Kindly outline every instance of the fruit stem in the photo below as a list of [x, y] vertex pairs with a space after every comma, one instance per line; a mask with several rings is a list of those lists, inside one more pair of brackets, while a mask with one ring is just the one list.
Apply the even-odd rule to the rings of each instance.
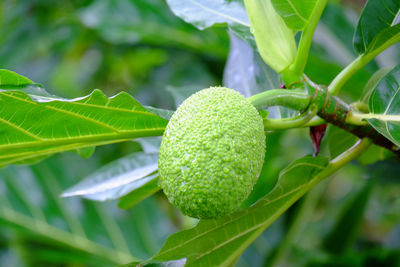
[[259, 110], [265, 109], [272, 106], [282, 106], [296, 110], [301, 111], [307, 109], [310, 103], [311, 97], [307, 94], [301, 89], [286, 90], [282, 89], [271, 89], [273, 90], [268, 90], [252, 96], [247, 99]]
[[301, 127], [308, 122], [312, 120], [317, 113], [318, 109], [316, 105], [311, 105], [310, 108], [298, 116], [292, 117], [291, 118], [275, 119], [264, 118], [263, 121], [265, 131], [266, 130], [283, 130], [292, 128]]

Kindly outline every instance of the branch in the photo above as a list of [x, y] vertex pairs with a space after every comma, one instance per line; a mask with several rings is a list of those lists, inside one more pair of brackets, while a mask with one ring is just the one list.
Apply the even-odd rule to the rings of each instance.
[[360, 138], [367, 138], [371, 139], [373, 143], [379, 146], [384, 147], [388, 149], [394, 153], [400, 158], [400, 149], [388, 139], [381, 134], [377, 131], [369, 124], [363, 125], [357, 125], [350, 123], [348, 119], [351, 115], [352, 107], [345, 103], [344, 101], [337, 97], [329, 94], [328, 91], [318, 86], [319, 85], [312, 84], [312, 88], [308, 89], [311, 96], [311, 103], [317, 105], [319, 108], [319, 112], [316, 114], [327, 122], [339, 127], [351, 133]]

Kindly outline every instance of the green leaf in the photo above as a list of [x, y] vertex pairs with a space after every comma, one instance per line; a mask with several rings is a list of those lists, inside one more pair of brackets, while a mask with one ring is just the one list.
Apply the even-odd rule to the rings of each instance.
[[118, 159], [102, 167], [95, 172], [86, 177], [77, 184], [64, 191], [61, 196], [66, 197], [81, 196], [92, 200], [105, 201], [114, 200], [126, 195], [132, 191], [137, 189], [143, 186], [157, 177], [157, 174], [153, 174], [158, 170], [158, 153], [149, 154], [141, 152], [137, 152]]
[[181, 103], [190, 96], [195, 93], [204, 88], [198, 85], [191, 84], [193, 85], [181, 86], [174, 86], [168, 85], [166, 88], [167, 91], [170, 92], [174, 99], [176, 109], [177, 108], [178, 108]]
[[258, 50], [262, 58], [271, 68], [280, 73], [285, 70], [288, 66], [294, 62], [296, 54], [296, 45], [293, 32], [286, 25], [282, 18], [276, 12], [270, 0], [246, 0], [244, 1], [247, 13], [249, 17], [253, 35], [254, 35]]
[[371, 78], [368, 81], [364, 88], [362, 93], [361, 102], [366, 103], [368, 103], [370, 95], [384, 76], [388, 74], [393, 68], [382, 68], [375, 72]]
[[[279, 75], [263, 61], [259, 54], [253, 49], [249, 43], [239, 38], [234, 34], [230, 32], [230, 36], [231, 44], [228, 59], [224, 70], [223, 85], [238, 91], [246, 97], [249, 97], [253, 95], [269, 89], [275, 89], [280, 87], [281, 83]], [[275, 106], [268, 109], [270, 119], [271, 118], [281, 118], [293, 116], [296, 112], [283, 107]]]
[[158, 254], [153, 257], [153, 261], [166, 261], [186, 258], [186, 264], [192, 266], [202, 266], [206, 265], [221, 266], [229, 266], [234, 263], [237, 258], [243, 251], [255, 239], [290, 206], [310, 189], [314, 178], [328, 165], [328, 158], [306, 156], [295, 161], [282, 171], [276, 186], [271, 192], [252, 206], [228, 216], [217, 220], [201, 220], [196, 227], [179, 232], [169, 237], [163, 247]]
[[35, 83], [29, 79], [14, 72], [9, 70], [4, 69], [0, 69], [0, 89], [15, 89], [28, 86], [29, 85], [34, 85]]
[[250, 28], [250, 26], [246, 12], [244, 8], [240, 3], [233, 1], [230, 2], [225, 0], [166, 0], [169, 6], [175, 15], [181, 18], [188, 23], [192, 24], [201, 30], [212, 26], [215, 24], [226, 23], [229, 25], [234, 25], [239, 24]]
[[95, 90], [88, 96], [71, 100], [58, 98], [50, 95], [39, 87], [28, 87], [23, 90], [0, 90], [0, 166], [16, 163], [24, 163], [28, 160], [40, 157], [44, 157], [55, 153], [130, 140], [137, 137], [154, 136], [161, 135], [167, 123], [166, 120], [148, 111], [130, 95], [123, 92], [108, 99], [100, 90]]
[[347, 249], [353, 244], [355, 240], [362, 221], [364, 213], [368, 203], [373, 187], [374, 181], [369, 180], [353, 199], [349, 202], [346, 205], [343, 209], [342, 213], [331, 231], [327, 236], [323, 243], [324, 248], [328, 251], [334, 253], [338, 254], [343, 252]]
[[389, 42], [394, 43], [400, 40], [400, 1], [396, 0], [369, 0], [365, 6], [358, 22], [357, 28], [354, 36], [353, 43], [355, 50], [360, 54], [376, 50], [384, 44]]
[[281, 82], [278, 74], [264, 63], [257, 52], [246, 42], [239, 38], [231, 32], [229, 32], [230, 38], [230, 49], [228, 59], [225, 66], [223, 81], [224, 86], [231, 88], [241, 93], [246, 97], [248, 97], [266, 90], [279, 88]]
[[[207, 34], [202, 34], [196, 29], [182, 21], [169, 11], [165, 1], [152, 1], [144, 0], [124, 1], [104, 0], [102, 1], [95, 1], [84, 7], [78, 10], [77, 15], [83, 25], [94, 30], [104, 39], [115, 45], [122, 44], [127, 44], [146, 43], [146, 44], [188, 48], [202, 53], [213, 54], [219, 56], [224, 56], [224, 47], [220, 44], [218, 34], [211, 32]], [[150, 60], [147, 56], [145, 62]]]
[[362, 116], [364, 118], [379, 132], [391, 141], [398, 146], [400, 146], [400, 64], [383, 77], [371, 94], [369, 101], [370, 114], [366, 114]]
[[[139, 259], [131, 255], [131, 249], [138, 252], [142, 257], [146, 255], [139, 243], [133, 243], [123, 237], [129, 232], [117, 225], [126, 219], [133, 220], [139, 217], [126, 214], [117, 217], [112, 215], [114, 207], [109, 205], [100, 207], [92, 203], [82, 201], [78, 199], [59, 199], [62, 183], [70, 183], [74, 178], [62, 171], [71, 161], [65, 157], [65, 160], [53, 159], [49, 162], [43, 162], [37, 165], [29, 167], [17, 167], [11, 166], [0, 171], [0, 187], [1, 191], [0, 200], [0, 234], [17, 229], [19, 238], [13, 240], [11, 235], [7, 235], [8, 242], [13, 243], [18, 242], [19, 247], [31, 261], [37, 262], [31, 266], [48, 265], [43, 262], [54, 261], [64, 264], [75, 262], [78, 258], [83, 265], [96, 263], [95, 266], [106, 266], [125, 263]], [[57, 251], [71, 255], [57, 259], [45, 259], [39, 257], [41, 253], [53, 254]], [[81, 171], [85, 171], [85, 162], [73, 165]]]
[[330, 155], [331, 158], [335, 158], [337, 156], [341, 154], [357, 142], [358, 138], [352, 134], [340, 128], [333, 125], [329, 125], [326, 135], [327, 135], [327, 138]]
[[120, 198], [120, 200], [118, 204], [118, 207], [122, 209], [127, 209], [131, 208], [137, 204], [141, 201], [152, 195], [161, 189], [158, 185], [158, 177], [155, 177], [143, 185], [135, 189], [128, 194]]
[[284, 20], [288, 27], [294, 30], [302, 30], [307, 24], [318, 0], [271, 0], [274, 7], [277, 12]]

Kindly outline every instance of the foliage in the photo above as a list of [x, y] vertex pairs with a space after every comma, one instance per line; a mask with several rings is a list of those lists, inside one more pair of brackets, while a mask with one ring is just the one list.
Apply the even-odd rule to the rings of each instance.
[[[164, 264], [194, 266], [278, 266], [283, 265], [334, 266], [395, 266], [400, 262], [399, 167], [398, 161], [400, 141], [400, 48], [400, 4], [394, 0], [368, 0], [364, 7], [342, 5], [326, 0], [244, 0], [196, 0], [62, 1], [50, 4], [47, 0], [31, 1], [3, 1], [0, 7], [0, 84], [0, 266], [74, 265], [105, 266], [120, 264]], [[158, 185], [158, 152], [163, 132], [174, 110], [188, 97], [199, 90], [216, 85], [229, 87], [240, 92], [259, 109], [267, 135], [265, 161], [258, 181], [249, 197], [236, 212], [219, 219], [198, 221], [184, 216], [170, 205]], [[329, 123], [318, 157], [307, 156], [313, 153], [308, 128]], [[326, 178], [335, 173], [335, 179]]]

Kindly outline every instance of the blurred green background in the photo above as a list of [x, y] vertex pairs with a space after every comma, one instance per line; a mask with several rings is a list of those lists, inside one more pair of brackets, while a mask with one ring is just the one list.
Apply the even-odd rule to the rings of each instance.
[[[163, 0], [72, 0], [68, 1], [30, 0], [23, 1], [3, 0], [0, 4], [0, 68], [12, 70], [42, 84], [50, 93], [69, 98], [84, 96], [97, 87], [110, 96], [126, 90], [143, 104], [173, 110], [185, 97], [200, 89], [216, 85], [223, 85], [224, 68], [229, 52], [230, 40], [225, 27], [220, 26], [200, 31], [173, 15]], [[168, 203], [162, 193], [158, 193], [127, 211], [118, 209], [115, 202], [101, 203], [76, 198], [62, 199], [60, 193], [105, 164], [129, 153], [142, 150], [140, 143], [130, 142], [97, 148], [95, 153], [87, 160], [72, 152], [58, 155], [33, 166], [11, 166], [0, 170], [0, 266], [110, 266], [131, 260], [130, 256], [146, 259], [158, 251], [168, 235], [180, 229], [193, 225], [195, 221], [184, 217]], [[320, 184], [304, 198], [290, 209], [250, 246], [239, 260], [236, 266], [400, 266], [400, 164], [395, 159], [364, 166], [365, 160], [351, 163], [333, 177]], [[361, 1], [330, 1], [317, 31], [306, 72], [316, 83], [327, 84], [349, 62], [355, 57], [351, 44], [353, 32], [362, 5]], [[267, 143], [267, 157], [259, 182], [245, 205], [249, 205], [268, 192], [274, 184], [280, 170], [296, 158], [313, 152], [307, 128], [270, 134]], [[372, 73], [380, 67], [394, 66], [400, 59], [399, 47], [395, 46], [356, 75], [346, 86], [344, 98], [355, 100]], [[329, 154], [326, 141], [323, 145], [323, 153]], [[328, 134], [338, 134], [336, 129], [329, 129]]]

